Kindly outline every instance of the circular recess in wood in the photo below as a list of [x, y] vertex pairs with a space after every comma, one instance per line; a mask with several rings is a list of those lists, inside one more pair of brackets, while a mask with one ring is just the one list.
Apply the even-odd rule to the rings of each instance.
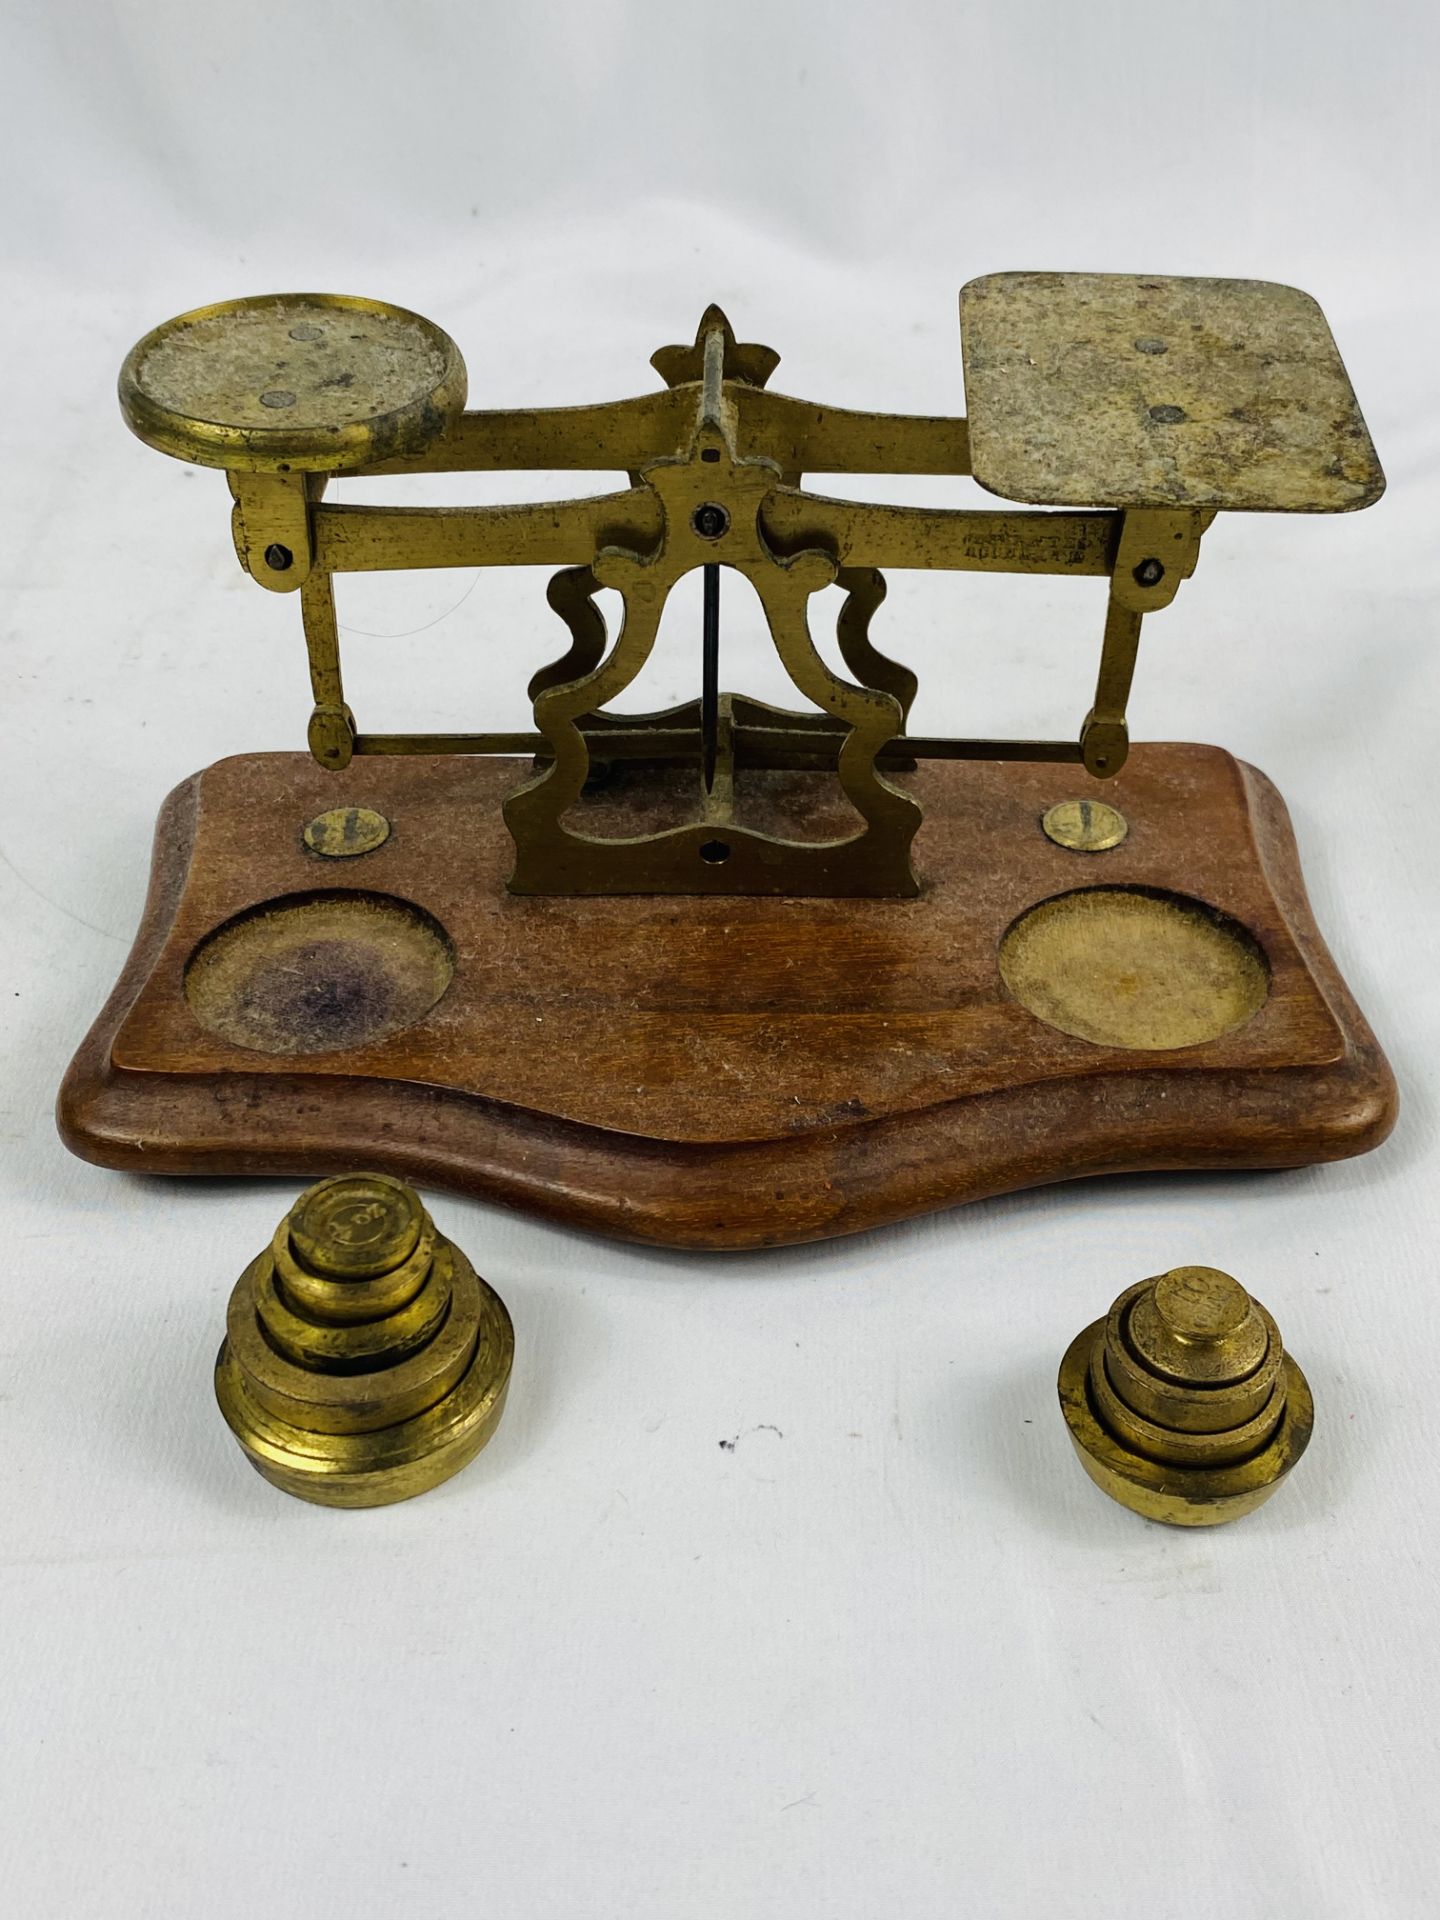
[[1199, 900], [1159, 890], [1110, 887], [1076, 890], [1041, 902], [1014, 922], [1000, 943], [999, 968], [1007, 990], [1037, 1018], [1065, 1033], [1098, 1045], [1137, 1050], [1171, 1050], [1205, 1044], [1245, 1024], [1266, 1004], [1271, 976], [1263, 950], [1243, 925]]
[[186, 967], [184, 992], [199, 1024], [244, 1049], [278, 1055], [314, 1054], [365, 1047], [415, 1024], [431, 1011], [446, 991], [454, 971], [453, 951], [444, 930], [430, 915], [402, 899], [371, 892], [337, 891], [280, 898], [255, 906], [216, 929], [197, 945]]

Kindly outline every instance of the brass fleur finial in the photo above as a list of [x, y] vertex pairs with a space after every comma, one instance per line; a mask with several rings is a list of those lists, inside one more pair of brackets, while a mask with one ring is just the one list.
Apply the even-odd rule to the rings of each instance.
[[718, 304], [711, 303], [703, 313], [693, 345], [673, 345], [658, 349], [650, 363], [671, 388], [703, 378], [705, 337], [717, 326], [724, 332], [724, 377], [762, 389], [781, 360], [779, 354], [769, 347], [756, 343], [738, 343], [728, 318]]

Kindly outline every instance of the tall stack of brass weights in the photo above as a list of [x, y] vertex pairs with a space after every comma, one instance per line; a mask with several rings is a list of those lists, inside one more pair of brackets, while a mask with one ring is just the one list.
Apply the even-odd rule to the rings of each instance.
[[[491, 1439], [505, 1404], [514, 1355], [514, 1329], [503, 1301], [436, 1225], [413, 1188], [384, 1174], [358, 1173], [325, 1179], [303, 1193], [234, 1288], [215, 1376], [219, 1407], [254, 1467], [273, 1484], [310, 1502], [354, 1507], [384, 1504], [417, 1495], [459, 1471]], [[1182, 1267], [1132, 1286], [1070, 1345], [1059, 1371], [1059, 1398], [1074, 1446], [1088, 1474], [1111, 1498], [1149, 1518], [1181, 1526], [1213, 1526], [1262, 1505], [1304, 1451], [1314, 1422], [1310, 1391], [1269, 1313], [1232, 1277], [1208, 1267]]]

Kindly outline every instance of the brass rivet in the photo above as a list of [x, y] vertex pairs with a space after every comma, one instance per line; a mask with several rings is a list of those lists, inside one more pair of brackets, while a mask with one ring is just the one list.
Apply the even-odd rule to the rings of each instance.
[[505, 1304], [434, 1224], [413, 1188], [384, 1174], [360, 1173], [324, 1180], [302, 1194], [263, 1253], [250, 1263], [230, 1297], [226, 1335], [215, 1364], [215, 1389], [221, 1411], [254, 1468], [272, 1484], [302, 1499], [331, 1506], [370, 1507], [413, 1497], [456, 1473], [488, 1442], [502, 1414], [513, 1360], [514, 1331]]
[[328, 858], [354, 857], [374, 851], [385, 843], [391, 833], [391, 823], [382, 813], [367, 807], [346, 807], [326, 810], [310, 820], [303, 830], [304, 843], [310, 851]]
[[1208, 1267], [1184, 1267], [1136, 1284], [1116, 1299], [1107, 1317], [1088, 1326], [1070, 1346], [1061, 1364], [1057, 1389], [1073, 1445], [1090, 1478], [1117, 1502], [1147, 1518], [1182, 1526], [1218, 1525], [1254, 1510], [1267, 1499], [1305, 1451], [1313, 1425], [1313, 1402], [1304, 1374], [1283, 1348], [1274, 1319], [1233, 1277]]
[[1102, 852], [1118, 846], [1128, 836], [1128, 822], [1118, 809], [1103, 801], [1088, 799], [1072, 799], [1060, 802], [1048, 809], [1041, 822], [1045, 834], [1056, 844], [1070, 850], [1085, 852]]

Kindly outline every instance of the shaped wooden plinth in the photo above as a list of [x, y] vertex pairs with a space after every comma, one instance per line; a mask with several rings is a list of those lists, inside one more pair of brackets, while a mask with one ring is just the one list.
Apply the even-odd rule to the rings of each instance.
[[[361, 1165], [516, 1206], [557, 1222], [660, 1245], [735, 1249], [823, 1239], [1025, 1186], [1111, 1172], [1296, 1166], [1365, 1152], [1386, 1137], [1396, 1113], [1394, 1078], [1311, 918], [1285, 806], [1265, 777], [1214, 747], [1142, 745], [1103, 793], [1129, 823], [1121, 844], [1093, 853], [1055, 845], [1040, 824], [1055, 803], [1099, 792], [1078, 769], [1052, 765], [931, 762], [904, 779], [926, 808], [915, 860], [925, 884], [919, 899], [519, 898], [504, 890], [512, 854], [499, 803], [525, 769], [505, 760], [372, 758], [330, 775], [298, 753], [223, 761], [177, 788], [160, 814], [149, 898], [130, 961], [64, 1080], [58, 1124], [72, 1151], [109, 1167], [170, 1174], [320, 1175]], [[347, 805], [377, 810], [391, 825], [383, 843], [356, 857], [326, 857], [305, 845], [306, 822]], [[1032, 908], [1072, 894], [1004, 946]]]

